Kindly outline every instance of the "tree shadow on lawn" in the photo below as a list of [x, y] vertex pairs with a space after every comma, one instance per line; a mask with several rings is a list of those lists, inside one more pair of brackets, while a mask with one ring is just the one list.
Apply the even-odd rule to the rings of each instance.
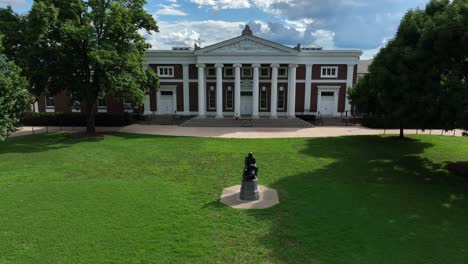
[[72, 138], [66, 137], [64, 132], [53, 132], [55, 133], [42, 134], [8, 138], [4, 141], [0, 143], [0, 154], [13, 153], [31, 153], [51, 151], [69, 147], [73, 145], [82, 143], [91, 142], [99, 142], [103, 140], [103, 138], [94, 138], [88, 139]]
[[468, 258], [468, 251], [464, 250], [468, 241], [468, 231], [464, 232], [468, 218], [468, 205], [462, 202], [464, 195], [468, 193], [466, 179], [458, 178], [448, 173], [444, 164], [434, 162], [418, 155], [433, 145], [422, 141], [407, 142], [397, 142], [376, 136], [360, 136], [356, 137], [325, 138], [308, 140], [308, 146], [301, 153], [319, 160], [323, 159], [323, 166], [309, 172], [285, 177], [269, 186], [278, 190], [281, 203], [266, 211], [248, 211], [249, 215], [256, 217], [259, 221], [271, 221], [271, 230], [267, 236], [259, 238], [258, 242], [270, 248], [274, 254], [270, 257], [274, 262], [289, 263], [461, 263]]

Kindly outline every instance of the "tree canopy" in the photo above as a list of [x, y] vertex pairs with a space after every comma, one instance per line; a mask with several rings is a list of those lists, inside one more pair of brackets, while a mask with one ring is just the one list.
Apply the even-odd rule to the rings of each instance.
[[[24, 17], [19, 16], [8, 10], [0, 12], [0, 27], [8, 21], [17, 26], [17, 31], [10, 31], [9, 40], [16, 41], [16, 45], [11, 45], [10, 53], [23, 68], [31, 84], [31, 90], [35, 95], [46, 94], [54, 94], [64, 91], [73, 97], [74, 101], [82, 102], [87, 116], [87, 133], [95, 133], [94, 120], [97, 104], [97, 98], [104, 95], [116, 97], [124, 97], [135, 106], [141, 105], [145, 94], [150, 89], [155, 89], [158, 81], [157, 75], [150, 69], [143, 70], [143, 60], [145, 50], [150, 47], [140, 33], [143, 29], [149, 32], [158, 30], [155, 20], [144, 10], [145, 0], [70, 0], [66, 1], [56, 0], [36, 0], [33, 5], [31, 11]], [[22, 50], [17, 53], [14, 48]]]
[[468, 128], [467, 120], [468, 116], [468, 30], [468, 2], [463, 0], [431, 0], [424, 10], [411, 10], [406, 13], [401, 22], [395, 37], [378, 53], [369, 68], [370, 73], [357, 83], [350, 93], [351, 101], [358, 111], [365, 113], [378, 115], [386, 119], [399, 122], [401, 132], [399, 136], [403, 136], [403, 127], [410, 125], [417, 125], [422, 127], [440, 126], [445, 129], [462, 128]]
[[21, 69], [10, 60], [3, 54], [3, 48], [1, 44], [4, 36], [0, 35], [0, 139], [3, 139], [16, 130], [19, 124], [19, 119], [22, 113], [30, 107], [31, 101], [31, 97], [28, 89], [29, 85], [26, 78], [21, 75]]

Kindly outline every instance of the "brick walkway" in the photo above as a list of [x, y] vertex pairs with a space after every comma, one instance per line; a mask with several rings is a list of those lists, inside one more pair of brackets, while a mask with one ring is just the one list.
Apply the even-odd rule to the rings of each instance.
[[[380, 129], [371, 129], [358, 126], [348, 127], [325, 127], [303, 128], [264, 128], [242, 127], [186, 127], [158, 125], [143, 125], [136, 124], [124, 127], [97, 127], [97, 131], [102, 132], [118, 132], [157, 135], [178, 136], [210, 137], [227, 138], [283, 138], [306, 137], [330, 137], [343, 136], [366, 135], [373, 135], [384, 134], [384, 130]], [[12, 137], [26, 135], [34, 134], [61, 131], [85, 131], [85, 127], [47, 127], [22, 127], [19, 131], [13, 134]], [[433, 131], [426, 130], [424, 133], [420, 130], [409, 129], [404, 131], [407, 134], [426, 134], [450, 136], [461, 136], [462, 130], [451, 131], [431, 130]], [[399, 130], [386, 130], [385, 134], [398, 134]]]

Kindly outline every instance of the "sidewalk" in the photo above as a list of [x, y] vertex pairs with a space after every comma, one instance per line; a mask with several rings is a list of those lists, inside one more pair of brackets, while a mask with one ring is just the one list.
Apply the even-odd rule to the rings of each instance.
[[[135, 124], [125, 127], [96, 127], [97, 132], [117, 132], [156, 135], [175, 136], [210, 137], [221, 138], [284, 138], [307, 137], [331, 137], [344, 136], [367, 135], [375, 135], [384, 134], [384, 130], [382, 129], [371, 129], [358, 126], [348, 127], [325, 127], [303, 128], [263, 128], [241, 127], [222, 127], [218, 128], [208, 127], [186, 127], [159, 125], [144, 125]], [[13, 137], [36, 134], [41, 134], [50, 132], [69, 131], [85, 131], [85, 127], [23, 127], [18, 131], [9, 137]], [[423, 133], [421, 130], [407, 129], [404, 134], [417, 134], [453, 136], [462, 136], [462, 130], [450, 131], [447, 132], [439, 130], [427, 130]], [[398, 135], [400, 130], [386, 130], [385, 134], [393, 134]]]

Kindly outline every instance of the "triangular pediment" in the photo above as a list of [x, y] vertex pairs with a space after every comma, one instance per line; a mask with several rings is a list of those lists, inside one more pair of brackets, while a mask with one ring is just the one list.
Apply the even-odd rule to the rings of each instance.
[[198, 50], [197, 49], [196, 54], [210, 55], [225, 54], [256, 54], [261, 53], [267, 54], [290, 55], [294, 55], [299, 52], [295, 49], [276, 43], [263, 39], [253, 36], [245, 35], [218, 43]]

